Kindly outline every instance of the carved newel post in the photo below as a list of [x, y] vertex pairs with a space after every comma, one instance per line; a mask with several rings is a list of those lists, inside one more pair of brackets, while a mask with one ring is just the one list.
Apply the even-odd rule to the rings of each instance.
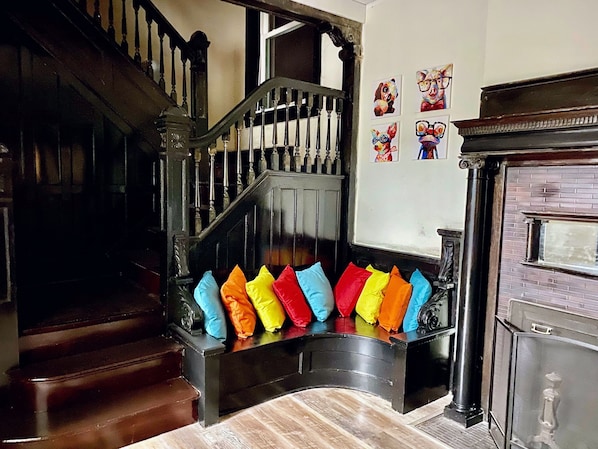
[[488, 266], [488, 254], [490, 238], [492, 184], [490, 173], [494, 171], [493, 163], [483, 158], [465, 155], [460, 162], [460, 168], [468, 169], [468, 177], [465, 222], [464, 226], [458, 312], [456, 347], [452, 386], [453, 400], [445, 409], [444, 415], [468, 427], [481, 421], [483, 417], [481, 406], [481, 384], [484, 338], [484, 320], [486, 305]]
[[190, 112], [191, 116], [195, 121], [195, 136], [203, 135], [208, 129], [208, 82], [207, 78], [208, 64], [207, 52], [210, 44], [205, 33], [197, 30], [191, 37], [188, 46], [190, 52], [189, 57], [191, 64], [191, 105]]
[[177, 324], [186, 330], [193, 333], [201, 332], [203, 321], [203, 315], [193, 298], [191, 292], [191, 285], [193, 281], [188, 268], [189, 220], [189, 198], [190, 192], [188, 175], [190, 162], [189, 149], [189, 138], [192, 122], [184, 109], [179, 107], [172, 107], [162, 112], [157, 122], [157, 126], [161, 136], [160, 169], [160, 184], [161, 230], [164, 237], [165, 260], [162, 265], [161, 280], [161, 292], [167, 307], [168, 320]]

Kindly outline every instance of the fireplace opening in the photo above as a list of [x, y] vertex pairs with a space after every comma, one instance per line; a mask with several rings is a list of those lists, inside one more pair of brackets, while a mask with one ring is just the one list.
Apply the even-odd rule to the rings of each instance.
[[512, 300], [508, 319], [497, 318], [492, 391], [489, 418], [490, 432], [499, 449], [598, 449], [598, 392], [596, 385], [598, 378], [598, 320], [545, 306]]

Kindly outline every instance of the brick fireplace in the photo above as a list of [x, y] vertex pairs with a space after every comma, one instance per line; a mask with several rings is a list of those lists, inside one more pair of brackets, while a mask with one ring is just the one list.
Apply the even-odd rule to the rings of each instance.
[[[591, 426], [580, 426], [559, 415], [582, 416], [575, 406], [586, 407], [585, 398], [593, 400], [584, 382], [577, 381], [584, 374], [566, 366], [587, 366], [586, 373], [592, 375], [590, 367], [598, 366], [598, 117], [598, 69], [483, 88], [481, 99], [480, 118], [455, 122], [463, 139], [460, 166], [468, 171], [468, 187], [458, 310], [458, 325], [452, 401], [444, 415], [468, 426], [486, 418], [498, 448], [554, 449], [598, 447], [598, 437]], [[583, 230], [582, 240], [570, 236], [579, 229]], [[579, 359], [562, 357], [563, 354], [578, 354]], [[569, 252], [563, 262], [554, 256]], [[567, 229], [561, 238], [554, 229]], [[522, 375], [538, 374], [533, 381]], [[570, 397], [582, 398], [573, 406]], [[524, 423], [525, 436], [517, 426]], [[571, 250], [561, 251], [572, 242]]]

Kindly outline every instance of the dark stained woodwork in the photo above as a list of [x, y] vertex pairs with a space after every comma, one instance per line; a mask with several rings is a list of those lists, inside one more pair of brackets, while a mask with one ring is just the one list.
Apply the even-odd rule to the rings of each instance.
[[461, 281], [460, 309], [467, 311], [458, 331], [455, 370], [454, 401], [445, 411], [445, 415], [466, 424], [470, 415], [479, 415], [484, 408], [488, 412], [492, 380], [482, 383], [482, 374], [491, 376], [500, 274], [504, 198], [509, 167], [523, 166], [596, 165], [598, 161], [598, 69], [582, 71], [487, 87], [482, 90], [480, 118], [454, 122], [464, 140], [461, 151], [461, 167], [470, 170], [470, 180], [468, 187], [468, 214], [465, 227]]
[[[253, 336], [244, 340], [235, 338], [231, 330], [229, 341], [223, 343], [206, 334], [192, 335], [176, 325], [170, 328], [185, 347], [184, 375], [202, 392], [199, 407], [200, 422], [206, 426], [216, 423], [219, 417], [292, 391], [321, 386], [338, 386], [370, 392], [389, 400], [396, 411], [406, 413], [446, 394], [450, 386], [454, 333], [454, 317], [448, 318], [443, 327], [432, 331], [421, 329], [405, 333], [389, 333], [380, 327], [368, 324], [360, 316], [338, 317], [335, 311], [326, 322], [313, 322], [304, 329], [289, 324], [275, 334], [258, 327]], [[245, 273], [257, 271], [258, 263], [273, 267], [273, 271], [293, 262], [290, 258], [297, 247], [296, 236], [279, 240], [269, 228], [257, 240], [269, 255], [275, 249], [276, 258], [258, 259], [248, 232], [242, 225], [257, 222], [242, 214], [230, 223], [240, 223], [241, 228], [222, 224], [232, 233], [218, 232], [229, 237], [225, 240], [215, 240], [214, 247], [219, 248], [231, 243], [235, 244], [203, 260], [198, 256], [204, 252], [191, 252], [193, 263], [191, 271], [195, 277], [201, 276], [203, 267], [212, 269], [221, 284], [234, 264], [250, 260]], [[433, 281], [436, 289], [455, 278], [459, 268], [452, 260], [459, 260], [460, 231], [438, 230], [443, 238], [443, 260], [447, 268], [436, 259], [407, 255], [352, 245], [353, 261], [365, 266], [370, 263], [382, 269], [389, 269], [395, 264], [406, 274], [419, 267]], [[329, 274], [333, 286], [343, 264]], [[247, 207], [247, 213], [255, 214], [255, 207]], [[312, 186], [322, 176], [313, 175]], [[241, 235], [241, 239], [233, 240], [232, 235]], [[449, 302], [454, 302], [453, 294], [449, 294]], [[276, 215], [267, 210], [265, 216]]]
[[163, 337], [153, 337], [144, 339], [40, 362], [25, 365], [8, 373], [11, 380], [11, 392], [18, 407], [39, 413], [55, 409], [84, 400], [102, 400], [102, 396], [108, 392], [125, 394], [129, 391], [180, 376], [182, 359], [182, 347], [170, 339]]
[[309, 265], [317, 260], [321, 261], [325, 271], [335, 280], [340, 267], [339, 250], [344, 244], [342, 238], [340, 212], [342, 176], [330, 175], [311, 175], [303, 173], [284, 173], [267, 171], [239, 196], [239, 204], [228, 209], [206, 230], [205, 237], [192, 237], [190, 244], [190, 269], [194, 277], [200, 277], [206, 269], [212, 270], [218, 281], [222, 282], [232, 266], [238, 264], [248, 273], [257, 273], [262, 264], [267, 264], [277, 274], [288, 264], [296, 267]]

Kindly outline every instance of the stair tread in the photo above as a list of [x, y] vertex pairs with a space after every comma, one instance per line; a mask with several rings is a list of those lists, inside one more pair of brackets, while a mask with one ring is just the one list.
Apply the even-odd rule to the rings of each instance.
[[22, 412], [11, 410], [3, 414], [7, 418], [0, 420], [0, 443], [16, 443], [20, 441], [37, 441], [57, 438], [72, 434], [79, 434], [90, 431], [99, 431], [103, 428], [113, 425], [130, 417], [165, 405], [189, 402], [195, 400], [199, 397], [199, 392], [182, 377], [178, 377], [149, 386], [130, 391], [125, 394], [121, 393], [103, 396], [101, 400], [81, 402], [53, 411], [33, 413]]
[[42, 289], [24, 293], [26, 295], [41, 295], [47, 298], [51, 304], [51, 310], [40, 310], [37, 314], [32, 312], [23, 326], [22, 336], [30, 335], [119, 320], [141, 315], [161, 312], [162, 306], [157, 296], [147, 292], [139, 286], [129, 281], [117, 278], [77, 282], [47, 286]]
[[63, 357], [34, 363], [16, 369], [10, 372], [10, 377], [14, 380], [43, 381], [57, 380], [74, 376], [79, 376], [85, 373], [113, 368], [119, 366], [132, 364], [138, 361], [153, 357], [155, 358], [169, 352], [182, 350], [182, 346], [171, 338], [158, 336], [128, 343]]

